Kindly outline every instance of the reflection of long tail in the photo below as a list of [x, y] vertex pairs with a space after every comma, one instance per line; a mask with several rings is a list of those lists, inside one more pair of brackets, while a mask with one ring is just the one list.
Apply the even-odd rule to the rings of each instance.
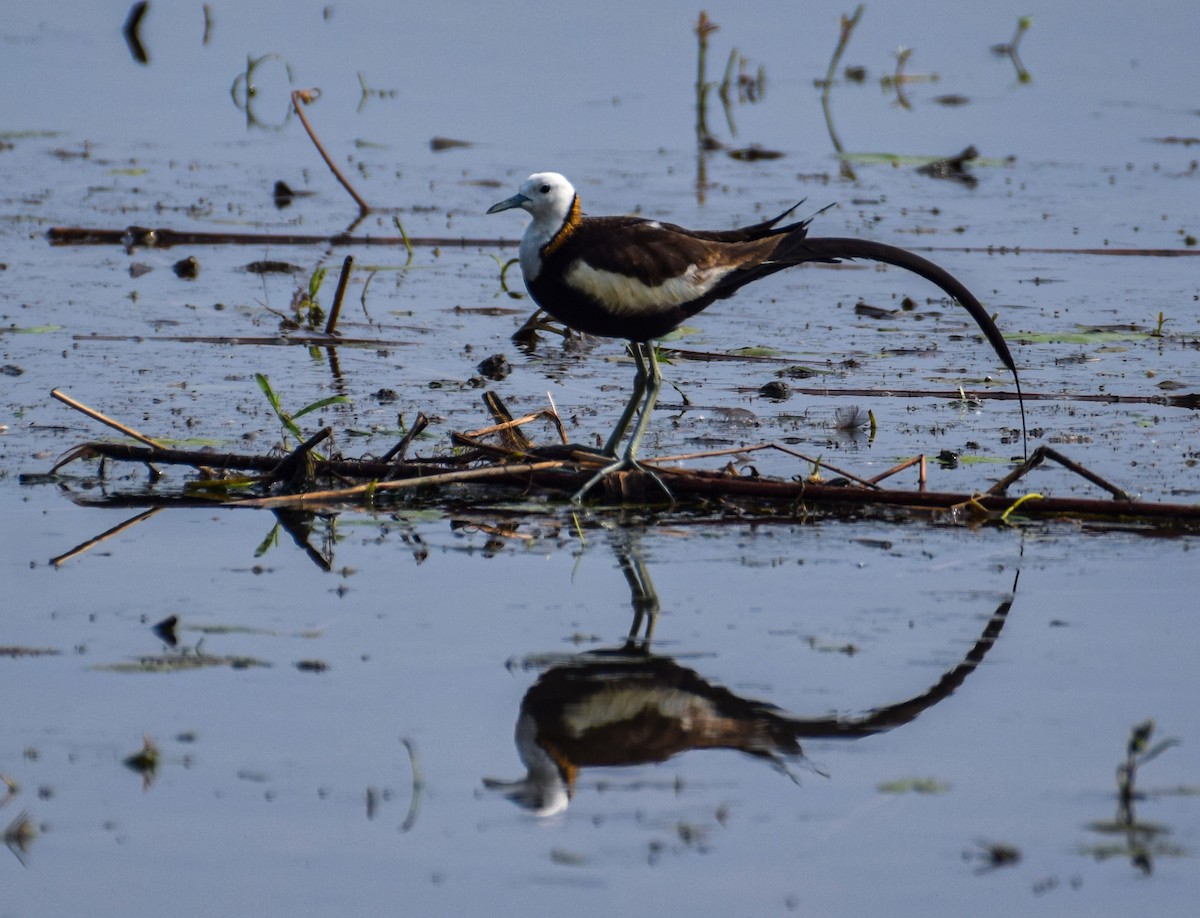
[[[960, 662], [924, 693], [856, 717], [797, 718], [768, 702], [739, 696], [668, 657], [654, 655], [638, 645], [633, 633], [624, 648], [585, 652], [545, 671], [523, 697], [516, 732], [517, 748], [529, 773], [516, 781], [485, 779], [485, 786], [501, 791], [520, 805], [545, 816], [560, 812], [568, 807], [580, 769], [598, 766], [621, 766], [664, 761], [690, 749], [730, 748], [764, 760], [796, 782], [787, 762], [804, 758], [799, 738], [860, 738], [907, 724], [954, 692], [979, 665], [1001, 633], [1016, 594], [1019, 570], [1014, 578], [1011, 594], [1000, 602], [978, 639]], [[635, 602], [635, 629], [646, 612], [637, 605], [643, 597], [642, 582], [629, 579]], [[631, 560], [620, 553], [623, 566], [632, 567]]]
[[834, 262], [844, 259], [867, 259], [892, 265], [912, 272], [933, 283], [958, 301], [973, 318], [996, 353], [1013, 376], [1020, 409], [1023, 443], [1027, 440], [1025, 412], [1017, 368], [1006, 340], [984, 307], [965, 285], [940, 266], [916, 254], [901, 248], [878, 242], [848, 237], [800, 237], [786, 239], [779, 247], [773, 257], [777, 260], [793, 260], [797, 264], [809, 261]]
[[924, 711], [950, 696], [978, 666], [999, 636], [1011, 608], [1019, 576], [1019, 570], [1013, 584], [1013, 594], [999, 604], [979, 638], [958, 665], [944, 674], [937, 683], [921, 694], [910, 699], [875, 710], [859, 718], [796, 719], [792, 721], [796, 736], [831, 738], [858, 738], [889, 730], [912, 721]]

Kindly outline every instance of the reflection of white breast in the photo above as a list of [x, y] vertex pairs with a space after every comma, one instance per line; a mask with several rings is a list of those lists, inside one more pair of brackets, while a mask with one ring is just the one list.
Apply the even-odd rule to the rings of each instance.
[[570, 286], [591, 296], [605, 305], [615, 314], [633, 314], [651, 312], [693, 301], [708, 293], [733, 268], [724, 266], [701, 269], [694, 264], [690, 265], [682, 275], [667, 279], [657, 285], [651, 286], [637, 278], [595, 268], [583, 261], [576, 261], [566, 270], [565, 279]]
[[710, 719], [716, 716], [710, 705], [695, 695], [681, 690], [666, 690], [647, 692], [640, 689], [625, 689], [615, 688], [593, 694], [581, 701], [565, 706], [561, 721], [570, 736], [577, 738], [589, 731], [633, 720], [645, 712], [651, 711], [662, 717], [679, 721], [683, 729], [690, 730], [697, 721]]

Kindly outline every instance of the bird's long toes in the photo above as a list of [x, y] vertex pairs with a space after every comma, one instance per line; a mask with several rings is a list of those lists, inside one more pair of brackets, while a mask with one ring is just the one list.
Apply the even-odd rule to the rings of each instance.
[[655, 470], [644, 465], [633, 458], [627, 455], [601, 469], [588, 480], [572, 497], [572, 503], [581, 504], [586, 495], [598, 484], [612, 475], [621, 472], [633, 470], [640, 472], [652, 479], [670, 503], [675, 504], [674, 495], [662, 480]]

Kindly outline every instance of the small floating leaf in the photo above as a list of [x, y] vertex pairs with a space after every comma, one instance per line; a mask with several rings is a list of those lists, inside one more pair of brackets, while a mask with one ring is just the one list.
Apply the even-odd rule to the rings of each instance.
[[878, 785], [878, 790], [882, 793], [896, 794], [909, 793], [936, 794], [948, 792], [952, 788], [950, 784], [938, 780], [931, 777], [914, 777], [885, 782]]

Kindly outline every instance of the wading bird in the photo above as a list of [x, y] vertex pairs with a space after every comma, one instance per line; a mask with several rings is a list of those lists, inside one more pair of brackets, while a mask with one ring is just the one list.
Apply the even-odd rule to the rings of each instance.
[[[1019, 400], [1021, 395], [1016, 366], [1006, 341], [982, 305], [966, 287], [938, 265], [903, 249], [865, 239], [807, 236], [809, 220], [778, 226], [791, 210], [771, 220], [726, 231], [697, 231], [634, 216], [584, 217], [575, 187], [559, 173], [543, 172], [529, 176], [514, 195], [490, 207], [489, 214], [520, 207], [533, 217], [520, 242], [519, 261], [528, 291], [540, 308], [562, 323], [584, 333], [629, 339], [637, 368], [633, 392], [603, 450], [614, 461], [600, 470], [573, 498], [578, 502], [599, 481], [618, 470], [642, 467], [635, 458], [663, 381], [653, 342], [717, 300], [731, 296], [744, 285], [788, 267], [809, 262], [835, 263], [845, 259], [867, 259], [901, 267], [929, 280], [958, 301], [974, 319], [1005, 366], [1013, 373]], [[640, 414], [622, 457], [616, 451], [636, 411]], [[1023, 435], [1025, 427], [1023, 401], [1021, 411]]]

